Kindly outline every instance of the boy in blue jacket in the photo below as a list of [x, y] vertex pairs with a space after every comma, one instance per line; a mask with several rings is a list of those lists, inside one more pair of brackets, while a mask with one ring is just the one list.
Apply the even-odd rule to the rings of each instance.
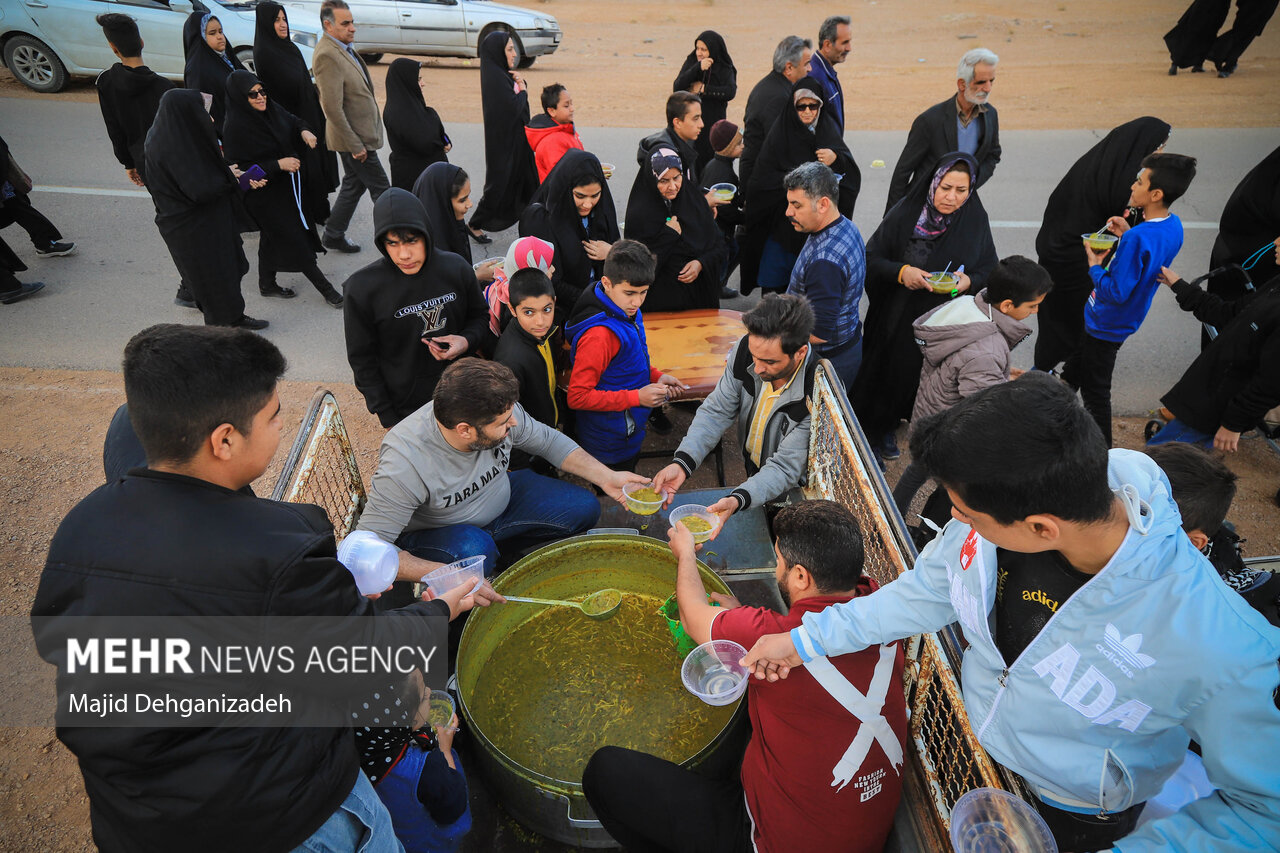
[[1084, 248], [1090, 262], [1089, 273], [1095, 285], [1085, 307], [1085, 333], [1078, 350], [1064, 365], [1061, 378], [1080, 392], [1083, 403], [1101, 429], [1108, 448], [1112, 443], [1111, 406], [1111, 385], [1118, 349], [1128, 337], [1137, 331], [1148, 312], [1159, 284], [1160, 267], [1169, 265], [1182, 247], [1183, 231], [1179, 218], [1169, 212], [1170, 205], [1185, 193], [1196, 173], [1196, 158], [1162, 152], [1149, 155], [1142, 162], [1142, 169], [1132, 186], [1128, 207], [1141, 211], [1142, 222], [1131, 228], [1122, 216], [1110, 217], [1106, 229], [1121, 238], [1115, 248], [1115, 253], [1105, 268], [1102, 263], [1107, 251], [1095, 251], [1086, 244]]
[[[777, 678], [814, 657], [840, 655], [959, 622], [969, 643], [962, 665], [963, 700], [978, 740], [992, 757], [1025, 778], [1062, 851], [1270, 851], [1280, 844], [1280, 633], [1227, 587], [1186, 535], [1166, 477], [1149, 457], [1129, 450], [1109, 451], [1073, 393], [1045, 374], [1030, 373], [1017, 380], [990, 387], [921, 423], [911, 437], [911, 453], [940, 481], [954, 504], [953, 519], [925, 549], [910, 570], [872, 595], [805, 615], [799, 628], [761, 638], [744, 659], [760, 677]], [[1173, 814], [1134, 828], [1145, 801], [1159, 792], [1181, 763], [1191, 738], [1200, 744], [1206, 773], [1217, 790]]]
[[651, 367], [641, 309], [654, 278], [657, 259], [647, 247], [637, 241], [621, 240], [614, 244], [606, 257], [601, 281], [591, 291], [584, 291], [573, 310], [565, 331], [571, 343], [572, 370], [567, 398], [570, 408], [576, 411], [577, 440], [583, 449], [614, 470], [633, 471], [638, 461], [651, 409], [679, 397], [686, 386], [673, 376]]

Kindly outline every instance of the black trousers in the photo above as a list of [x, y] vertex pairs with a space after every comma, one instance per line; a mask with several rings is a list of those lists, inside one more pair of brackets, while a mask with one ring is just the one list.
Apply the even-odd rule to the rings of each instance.
[[33, 245], [38, 249], [44, 249], [62, 239], [62, 234], [56, 226], [32, 206], [27, 196], [19, 194], [3, 201], [3, 206], [0, 206], [0, 229], [15, 223], [27, 231]]
[[1113, 371], [1121, 343], [1101, 340], [1087, 333], [1082, 338], [1079, 350], [1064, 364], [1062, 379], [1073, 388], [1079, 390], [1083, 404], [1100, 428], [1108, 448], [1112, 447], [1112, 423], [1111, 394]]
[[1058, 809], [1039, 801], [1036, 806], [1048, 825], [1060, 850], [1075, 853], [1091, 853], [1112, 848], [1115, 842], [1131, 833], [1134, 829], [1145, 805], [1140, 803], [1124, 811], [1106, 815], [1080, 814]]
[[599, 749], [588, 762], [583, 775], [583, 791], [596, 815], [610, 835], [629, 851], [686, 851], [690, 853], [744, 853], [752, 850], [752, 827], [738, 775], [718, 780], [648, 754], [612, 746]]

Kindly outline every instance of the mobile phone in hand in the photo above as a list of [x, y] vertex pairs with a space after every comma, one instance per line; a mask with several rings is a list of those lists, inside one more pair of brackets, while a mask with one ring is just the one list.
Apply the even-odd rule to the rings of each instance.
[[250, 181], [260, 181], [266, 178], [266, 172], [258, 165], [253, 163], [250, 168], [241, 175], [239, 179], [239, 186], [242, 191], [247, 191], [251, 188]]

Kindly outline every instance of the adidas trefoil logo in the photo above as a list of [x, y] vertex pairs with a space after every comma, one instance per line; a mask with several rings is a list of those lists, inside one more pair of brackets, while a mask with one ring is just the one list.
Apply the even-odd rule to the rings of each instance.
[[1133, 678], [1134, 670], [1146, 669], [1156, 663], [1156, 659], [1140, 652], [1143, 636], [1140, 632], [1122, 638], [1121, 631], [1109, 622], [1105, 629], [1104, 642], [1096, 645], [1095, 649], [1110, 661], [1129, 678]]

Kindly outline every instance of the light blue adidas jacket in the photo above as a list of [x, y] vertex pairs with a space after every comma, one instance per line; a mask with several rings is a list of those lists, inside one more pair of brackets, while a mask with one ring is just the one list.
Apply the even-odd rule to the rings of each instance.
[[807, 615], [791, 635], [801, 658], [848, 653], [959, 621], [970, 644], [963, 657], [962, 682], [965, 705], [979, 740], [995, 760], [1023, 775], [1045, 800], [1068, 810], [1116, 812], [1154, 796], [1180, 765], [1191, 737], [1202, 746], [1205, 769], [1218, 790], [1170, 816], [1150, 822], [1115, 845], [1117, 851], [1255, 851], [1280, 849], [1280, 667], [1280, 633], [1225, 584], [1184, 534], [1166, 477], [1147, 456], [1133, 451], [1112, 450], [1109, 483], [1125, 505], [1131, 525], [1128, 534], [1109, 564], [1064, 603], [1012, 666], [1006, 666], [995, 643], [996, 548], [963, 523], [952, 521], [920, 555], [914, 568], [874, 594]]

